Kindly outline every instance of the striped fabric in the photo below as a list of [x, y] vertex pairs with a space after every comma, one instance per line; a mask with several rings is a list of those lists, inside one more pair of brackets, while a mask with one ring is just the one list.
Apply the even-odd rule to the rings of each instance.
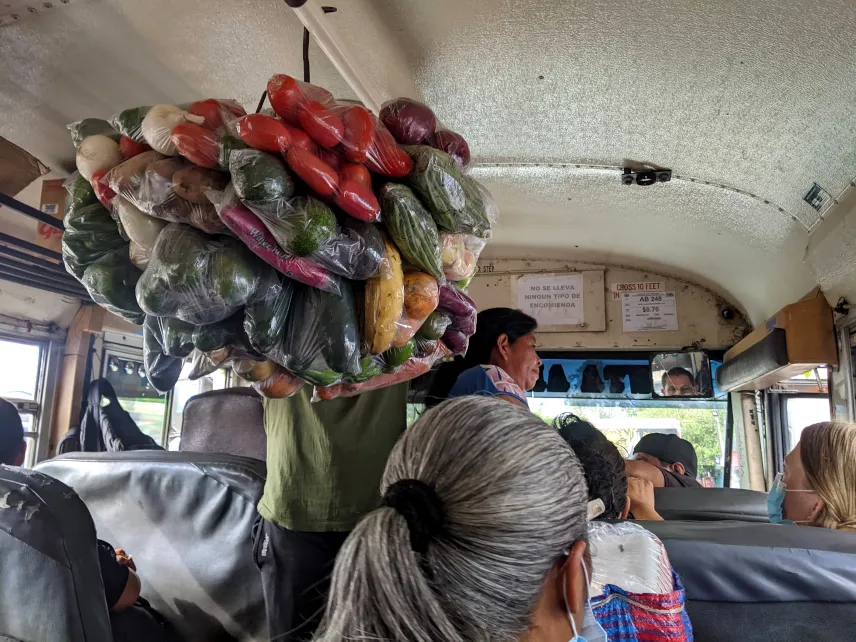
[[604, 629], [610, 642], [692, 642], [693, 637], [691, 624], [685, 608], [685, 593], [677, 575], [673, 572], [675, 590], [666, 594], [645, 594], [629, 593], [614, 585], [607, 585], [603, 594], [592, 599], [592, 607], [595, 618]]

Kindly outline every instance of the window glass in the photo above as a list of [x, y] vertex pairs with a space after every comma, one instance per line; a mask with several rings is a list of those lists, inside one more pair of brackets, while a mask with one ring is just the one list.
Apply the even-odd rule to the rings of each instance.
[[531, 410], [547, 422], [565, 412], [571, 412], [590, 422], [610, 439], [626, 457], [632, 456], [633, 448], [642, 436], [650, 432], [675, 434], [689, 441], [695, 448], [698, 460], [698, 479], [704, 486], [723, 486], [723, 459], [727, 404], [723, 401], [684, 401], [679, 403], [656, 400], [626, 400], [592, 399], [590, 403], [582, 399], [542, 398], [535, 397], [528, 400]]
[[143, 433], [153, 438], [157, 444], [161, 444], [163, 433], [163, 424], [166, 407], [166, 398], [136, 398], [118, 397], [120, 404], [129, 414]]
[[0, 397], [13, 399], [30, 400], [35, 401], [37, 398], [41, 358], [39, 345], [0, 339], [0, 363], [5, 364], [0, 370]]
[[226, 370], [220, 369], [210, 374], [193, 381], [189, 380], [188, 376], [193, 368], [192, 363], [186, 362], [183, 366], [179, 380], [173, 390], [172, 408], [167, 446], [169, 450], [179, 450], [180, 440], [184, 409], [187, 402], [191, 397], [208, 391], [224, 389], [226, 385]]
[[162, 440], [164, 420], [167, 405], [165, 396], [161, 396], [147, 381], [141, 359], [137, 358], [130, 358], [124, 354], [115, 353], [105, 350], [106, 362], [104, 376], [114, 389], [120, 404], [129, 414], [142, 432], [151, 437], [160, 445]]
[[786, 402], [786, 408], [789, 440], [788, 450], [795, 447], [800, 438], [802, 431], [805, 427], [816, 423], [830, 420], [830, 409], [829, 398], [825, 396], [815, 397], [789, 397]]
[[407, 403], [407, 427], [410, 427], [420, 416], [425, 410], [425, 404]]

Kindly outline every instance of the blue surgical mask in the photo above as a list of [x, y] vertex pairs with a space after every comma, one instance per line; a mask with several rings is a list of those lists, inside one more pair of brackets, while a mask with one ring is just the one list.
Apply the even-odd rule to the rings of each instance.
[[567, 590], [567, 582], [563, 582], [563, 588], [564, 598], [568, 615], [574, 636], [569, 642], [608, 642], [608, 638], [605, 631], [595, 618], [591, 606], [589, 591], [589, 575], [584, 562], [583, 569], [586, 586], [586, 598], [582, 630], [582, 634], [578, 632], [573, 614], [568, 603]]
[[814, 492], [810, 490], [796, 489], [788, 489], [786, 484], [783, 480], [783, 473], [778, 473], [768, 494], [767, 503], [768, 516], [770, 523], [777, 524], [794, 524], [795, 522], [791, 520], [787, 520], [783, 518], [783, 502], [786, 492]]

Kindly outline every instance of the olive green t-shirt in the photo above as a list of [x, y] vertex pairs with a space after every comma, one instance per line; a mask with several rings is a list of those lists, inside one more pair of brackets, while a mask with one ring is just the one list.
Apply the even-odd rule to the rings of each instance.
[[404, 383], [353, 397], [311, 403], [311, 387], [307, 386], [289, 399], [265, 399], [264, 405], [267, 440], [267, 478], [258, 509], [263, 519], [290, 530], [316, 532], [352, 530], [361, 517], [380, 504], [380, 480], [388, 457], [395, 443], [406, 427], [406, 406], [408, 385]]

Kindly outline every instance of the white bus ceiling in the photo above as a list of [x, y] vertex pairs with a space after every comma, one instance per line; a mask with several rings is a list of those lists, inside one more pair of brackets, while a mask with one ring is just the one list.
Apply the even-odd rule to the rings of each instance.
[[[820, 283], [831, 301], [844, 294], [856, 301], [856, 212], [847, 194], [856, 173], [856, 14], [848, 1], [775, 2], [658, 0], [631, 5], [606, 1], [370, 0], [325, 0], [339, 11], [326, 17], [379, 98], [408, 95], [428, 101], [446, 125], [466, 135], [477, 161], [473, 171], [497, 197], [501, 218], [486, 258], [546, 258], [623, 265], [673, 274], [712, 289], [741, 308], [755, 325]], [[253, 109], [269, 76], [278, 70], [301, 76], [301, 22], [283, 1], [53, 0], [50, 10], [35, 2], [35, 14], [16, 1], [18, 20], [8, 18], [13, 9], [0, 8], [0, 133], [56, 170], [72, 170], [72, 150], [64, 124], [88, 116], [105, 117], [129, 105], [184, 101], [203, 96], [233, 97]], [[672, 168], [672, 182], [648, 187], [621, 185], [619, 168], [630, 160]], [[312, 79], [342, 97], [356, 96], [317, 46], [312, 45]], [[818, 212], [802, 199], [815, 182], [831, 195], [830, 207]]]

